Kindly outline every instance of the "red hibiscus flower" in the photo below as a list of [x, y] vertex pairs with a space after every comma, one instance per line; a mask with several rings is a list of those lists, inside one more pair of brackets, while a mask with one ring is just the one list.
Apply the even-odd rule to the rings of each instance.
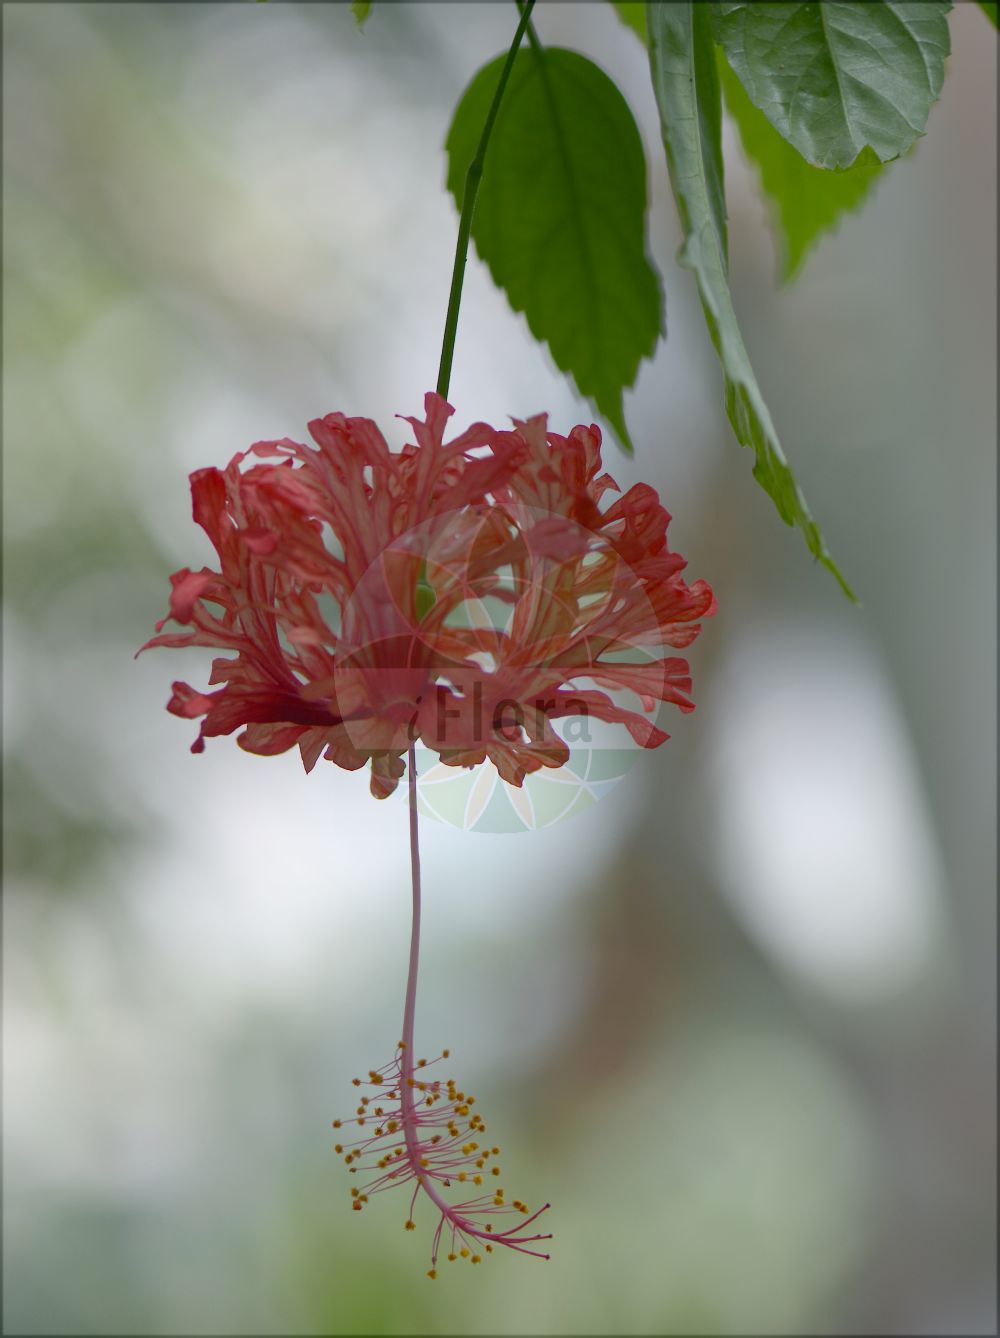
[[[548, 432], [542, 415], [500, 432], [480, 422], [446, 444], [442, 436], [452, 409], [438, 394], [426, 395], [424, 420], [409, 419], [416, 440], [394, 454], [372, 420], [332, 414], [308, 424], [316, 447], [285, 440], [257, 443], [222, 470], [207, 468], [191, 474], [193, 514], [216, 548], [220, 569], [174, 573], [169, 612], [146, 646], [210, 646], [225, 653], [213, 663], [209, 693], [176, 682], [168, 710], [203, 722], [192, 751], [202, 751], [205, 738], [243, 730], [237, 740], [246, 751], [270, 756], [297, 745], [308, 771], [321, 756], [351, 770], [371, 761], [371, 791], [382, 798], [396, 789], [408, 748], [418, 738], [450, 764], [468, 766], [490, 758], [506, 781], [519, 786], [530, 771], [563, 764], [569, 751], [551, 722], [571, 714], [624, 723], [637, 744], [654, 748], [668, 737], [650, 717], [659, 701], [692, 710], [688, 662], [662, 652], [690, 644], [716, 605], [707, 583], [683, 581], [684, 560], [667, 547], [668, 515], [651, 487], [637, 485], [602, 509], [606, 494], [620, 489], [601, 469], [599, 428], [575, 427], [567, 438]], [[624, 707], [607, 692], [638, 696], [643, 713]], [[169, 618], [189, 630], [164, 634]]]

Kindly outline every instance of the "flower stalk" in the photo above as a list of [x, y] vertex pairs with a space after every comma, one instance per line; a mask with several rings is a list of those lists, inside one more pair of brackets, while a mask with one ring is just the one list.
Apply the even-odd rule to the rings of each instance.
[[444, 399], [448, 396], [461, 299], [474, 209], [482, 175], [487, 148], [518, 50], [529, 24], [535, 0], [528, 0], [523, 6], [519, 5], [520, 20], [498, 82], [476, 151], [466, 173], [454, 263], [436, 389]]

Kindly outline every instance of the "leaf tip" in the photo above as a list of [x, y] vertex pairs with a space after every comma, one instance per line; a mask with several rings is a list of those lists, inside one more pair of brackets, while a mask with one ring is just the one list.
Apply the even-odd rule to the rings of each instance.
[[618, 395], [616, 404], [599, 403], [596, 399], [593, 402], [595, 409], [607, 422], [611, 427], [617, 443], [625, 455], [632, 457], [635, 453], [634, 446], [626, 425], [621, 395]]
[[860, 609], [862, 605], [860, 599], [837, 565], [828, 554], [824, 554], [820, 561], [834, 577], [848, 600], [854, 607]]

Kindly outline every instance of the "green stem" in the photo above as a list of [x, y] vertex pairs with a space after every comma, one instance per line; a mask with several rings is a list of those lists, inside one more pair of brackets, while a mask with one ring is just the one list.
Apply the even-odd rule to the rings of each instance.
[[[529, 40], [529, 44], [536, 56], [542, 53], [543, 49], [542, 45], [534, 27], [530, 20], [530, 14], [527, 29], [527, 35]], [[515, 0], [519, 13], [524, 14], [525, 8], [525, 0]]]
[[528, 25], [535, 0], [526, 1], [492, 101], [476, 151], [467, 171], [464, 183], [458, 235], [437, 383], [437, 393], [446, 398], [449, 389], [463, 284], [475, 202], [483, 173], [483, 166], [490, 137], [517, 53]]

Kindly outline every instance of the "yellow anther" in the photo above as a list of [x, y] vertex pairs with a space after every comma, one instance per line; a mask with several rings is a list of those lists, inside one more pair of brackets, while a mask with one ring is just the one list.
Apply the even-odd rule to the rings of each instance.
[[352, 1197], [359, 1197], [360, 1191], [356, 1188], [352, 1188], [350, 1191]]
[[433, 1268], [427, 1271], [427, 1275], [431, 1280], [436, 1279], [437, 1275], [437, 1271]]
[[380, 1125], [375, 1128], [375, 1137], [380, 1137], [383, 1133], [383, 1129]]
[[492, 1245], [487, 1243], [485, 1246], [486, 1253], [492, 1253], [493, 1249]]
[[357, 1078], [352, 1079], [352, 1084], [356, 1086], [356, 1087], [361, 1085], [361, 1079]]
[[372, 1083], [377, 1084], [381, 1083], [381, 1076], [376, 1070], [369, 1070], [369, 1077]]
[[352, 1204], [352, 1208], [355, 1210], [360, 1211], [363, 1205], [359, 1199], [355, 1199]]
[[449, 1261], [454, 1261], [457, 1259], [457, 1255], [454, 1253], [449, 1253], [447, 1257]]
[[335, 1152], [339, 1154], [343, 1152], [343, 1145], [339, 1143], [335, 1145]]
[[441, 1135], [433, 1135], [430, 1141], [432, 1145], [436, 1145], [441, 1140]]
[[459, 1253], [462, 1258], [468, 1258], [470, 1251], [465, 1247], [461, 1247]]
[[482, 1175], [476, 1174], [473, 1178], [473, 1183], [477, 1185], [481, 1185], [483, 1181]]
[[500, 1147], [494, 1146], [491, 1150], [493, 1155], [498, 1155], [500, 1152]]
[[426, 1066], [427, 1062], [427, 1058], [422, 1058], [417, 1061], [417, 1067], [422, 1067]]
[[407, 1220], [405, 1223], [405, 1228], [407, 1231], [411, 1231], [415, 1229], [415, 1223], [411, 1220]]
[[332, 1128], [338, 1128], [342, 1127], [342, 1122], [339, 1118], [332, 1121]]
[[442, 1052], [442, 1057], [447, 1059], [450, 1055], [450, 1050], [446, 1048]]
[[388, 1132], [392, 1133], [396, 1131], [398, 1127], [397, 1121], [393, 1120], [389, 1120], [386, 1126]]
[[492, 1174], [495, 1176], [499, 1176], [501, 1173], [501, 1168], [497, 1165], [492, 1168]]
[[466, 1172], [463, 1171], [458, 1173], [457, 1179], [461, 1182], [465, 1182], [467, 1178]]
[[481, 1262], [481, 1258], [478, 1254], [474, 1254], [471, 1258], [471, 1264], [477, 1264]]

